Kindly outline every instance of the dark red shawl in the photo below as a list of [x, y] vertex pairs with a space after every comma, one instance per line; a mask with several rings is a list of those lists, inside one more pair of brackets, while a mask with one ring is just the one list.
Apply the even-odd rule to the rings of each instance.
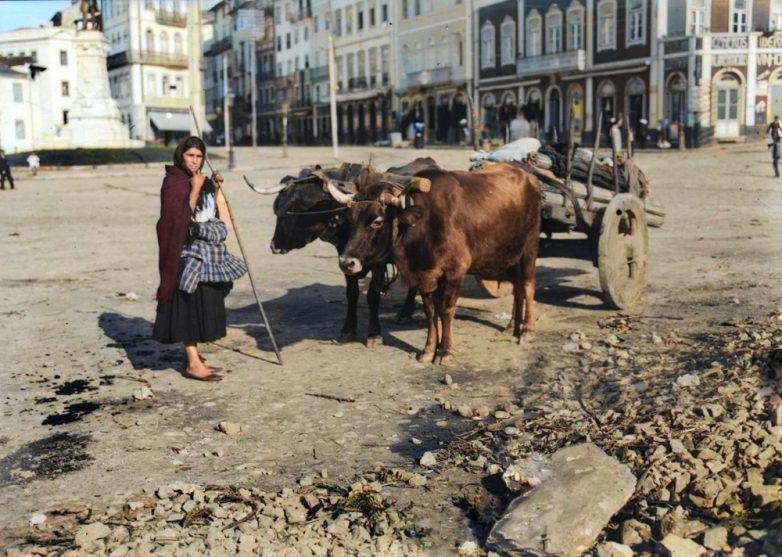
[[191, 221], [192, 212], [189, 205], [190, 185], [190, 177], [186, 172], [175, 166], [165, 165], [166, 174], [161, 189], [161, 214], [156, 226], [159, 248], [159, 262], [160, 284], [158, 288], [156, 298], [160, 304], [170, 299], [175, 289], [179, 270], [181, 252], [186, 240], [188, 228]]

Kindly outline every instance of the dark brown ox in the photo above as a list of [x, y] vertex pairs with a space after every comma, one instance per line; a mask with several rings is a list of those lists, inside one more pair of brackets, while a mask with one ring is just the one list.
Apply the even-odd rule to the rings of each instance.
[[[380, 180], [363, 188], [356, 194], [350, 194], [333, 182], [328, 185], [335, 199], [348, 205], [351, 234], [340, 256], [340, 266], [346, 275], [351, 276], [392, 256], [406, 283], [420, 289], [428, 322], [427, 340], [418, 361], [445, 363], [453, 354], [452, 325], [462, 280], [467, 273], [487, 278], [506, 276], [514, 283], [513, 333], [518, 338], [535, 328], [534, 306], [535, 271], [540, 229], [541, 196], [538, 179], [512, 164], [498, 164], [484, 170], [472, 173], [435, 170], [421, 172], [414, 178], [395, 184]], [[442, 325], [442, 334], [439, 338], [439, 321]]]

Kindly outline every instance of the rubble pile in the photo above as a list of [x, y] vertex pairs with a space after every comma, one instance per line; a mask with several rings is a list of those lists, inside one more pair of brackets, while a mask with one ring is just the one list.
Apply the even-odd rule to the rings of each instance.
[[346, 489], [304, 477], [296, 490], [288, 488], [276, 493], [268, 493], [255, 488], [201, 486], [177, 481], [128, 502], [120, 509], [110, 509], [102, 516], [92, 516], [86, 509], [66, 526], [54, 516], [41, 515], [31, 527], [26, 544], [8, 550], [7, 556], [52, 555], [75, 557], [86, 555], [108, 555], [112, 557], [125, 557], [205, 555], [257, 555], [271, 557], [383, 555], [401, 557], [419, 555], [426, 542], [425, 534], [417, 528], [409, 511], [398, 509], [384, 494], [379, 478], [387, 482], [417, 486], [427, 481], [421, 476], [400, 470], [378, 469]]
[[[600, 323], [606, 335], [601, 339], [587, 339], [583, 333], [574, 332], [557, 357], [558, 363], [546, 362], [542, 365], [580, 366], [583, 381], [575, 384], [564, 378], [527, 386], [516, 404], [506, 404], [495, 411], [512, 417], [487, 423], [438, 456], [439, 466], [481, 467], [488, 473], [502, 472], [510, 492], [527, 490], [542, 481], [541, 456], [578, 442], [590, 441], [632, 468], [639, 482], [634, 496], [608, 528], [607, 537], [643, 555], [699, 555], [707, 549], [733, 555], [782, 555], [782, 336], [781, 313], [775, 312], [769, 320], [722, 324], [729, 331], [683, 339], [675, 330], [665, 335], [638, 333], [631, 318], [620, 316]], [[497, 510], [474, 509], [487, 520], [497, 519]], [[700, 548], [690, 554], [665, 547], [689, 547], [690, 542]], [[443, 399], [442, 408], [460, 409], [458, 402]], [[596, 548], [596, 554], [614, 554], [603, 545]]]

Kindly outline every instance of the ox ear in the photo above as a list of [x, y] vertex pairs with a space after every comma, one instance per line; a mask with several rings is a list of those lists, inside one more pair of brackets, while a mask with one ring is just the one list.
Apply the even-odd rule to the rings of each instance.
[[412, 206], [402, 211], [398, 218], [400, 223], [407, 226], [414, 226], [423, 215], [423, 210], [418, 206]]

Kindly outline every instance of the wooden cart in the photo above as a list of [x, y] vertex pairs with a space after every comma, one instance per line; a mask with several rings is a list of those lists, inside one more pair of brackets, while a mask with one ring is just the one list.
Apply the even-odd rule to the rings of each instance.
[[[591, 186], [590, 178], [586, 184], [556, 177], [551, 171], [533, 167], [528, 170], [538, 176], [542, 184], [542, 216], [541, 231], [546, 235], [541, 240], [539, 257], [568, 257], [589, 260], [597, 267], [602, 292], [607, 305], [616, 309], [626, 309], [643, 302], [647, 280], [648, 258], [648, 227], [662, 227], [665, 215], [662, 207], [634, 193], [616, 193], [608, 189]], [[493, 298], [512, 294], [512, 283], [502, 280], [476, 277], [481, 288]], [[582, 240], [556, 240], [555, 233], [580, 231], [587, 236]]]

